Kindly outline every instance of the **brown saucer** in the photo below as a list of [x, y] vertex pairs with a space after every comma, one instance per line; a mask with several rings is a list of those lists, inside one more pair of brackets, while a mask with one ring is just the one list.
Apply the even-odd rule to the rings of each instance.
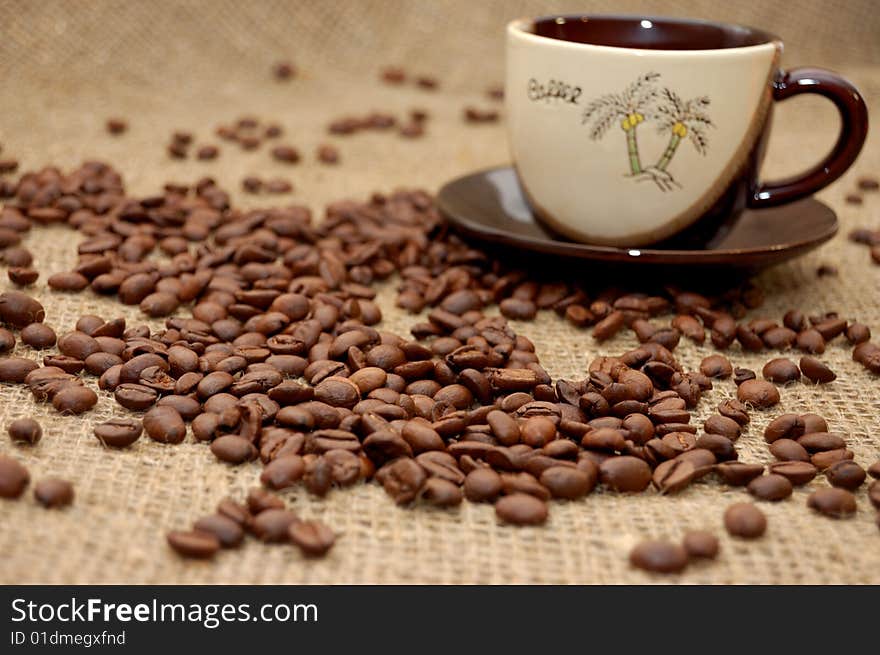
[[728, 272], [732, 270], [753, 272], [800, 256], [816, 248], [833, 237], [838, 229], [837, 217], [832, 209], [813, 197], [774, 208], [743, 211], [737, 220], [724, 223], [716, 233], [687, 249], [662, 244], [649, 248], [630, 249], [582, 244], [570, 241], [554, 233], [536, 219], [522, 193], [514, 169], [508, 166], [479, 171], [453, 180], [440, 189], [437, 199], [439, 208], [456, 229], [468, 236], [487, 242], [559, 257], [616, 265], [627, 264], [627, 268], [660, 266], [687, 269], [692, 274], [695, 269]]

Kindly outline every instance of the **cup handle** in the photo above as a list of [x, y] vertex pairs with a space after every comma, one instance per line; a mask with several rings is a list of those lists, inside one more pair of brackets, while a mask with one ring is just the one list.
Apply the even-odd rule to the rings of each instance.
[[827, 70], [816, 68], [799, 68], [780, 73], [773, 85], [773, 101], [781, 101], [796, 95], [806, 93], [815, 93], [830, 99], [840, 112], [841, 126], [837, 141], [830, 153], [817, 165], [800, 175], [775, 182], [759, 185], [747, 201], [751, 208], [762, 208], [780, 205], [808, 196], [825, 187], [840, 177], [856, 159], [866, 139], [868, 128], [868, 117], [867, 108], [859, 91], [845, 79]]

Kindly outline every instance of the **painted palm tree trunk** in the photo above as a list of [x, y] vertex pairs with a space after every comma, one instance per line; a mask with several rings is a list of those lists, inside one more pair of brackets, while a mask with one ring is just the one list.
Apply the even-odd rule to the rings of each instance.
[[664, 152], [658, 162], [656, 166], [660, 171], [666, 171], [666, 170], [676, 151], [681, 141], [681, 137], [676, 134], [673, 134]]
[[636, 138], [636, 129], [634, 125], [626, 131], [627, 146], [631, 173], [634, 175], [641, 173], [641, 167], [637, 141]]

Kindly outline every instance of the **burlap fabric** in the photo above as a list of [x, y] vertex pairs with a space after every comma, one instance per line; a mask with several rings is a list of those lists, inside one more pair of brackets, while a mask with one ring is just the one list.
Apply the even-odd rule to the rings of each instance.
[[[330, 200], [403, 186], [435, 189], [450, 177], [508, 160], [502, 126], [466, 126], [460, 118], [464, 104], [489, 105], [483, 89], [502, 78], [502, 25], [509, 18], [558, 10], [563, 3], [509, 2], [448, 2], [238, 3], [219, 0], [187, 4], [114, 2], [0, 2], [0, 140], [4, 156], [15, 156], [25, 170], [51, 163], [69, 168], [86, 158], [103, 158], [122, 169], [131, 192], [148, 194], [169, 180], [192, 181], [205, 174], [236, 191], [244, 174], [289, 176], [297, 186], [293, 199], [318, 208]], [[76, 505], [64, 511], [45, 511], [28, 495], [18, 502], [0, 501], [0, 583], [645, 583], [658, 579], [629, 568], [626, 555], [633, 544], [646, 537], [679, 538], [685, 529], [706, 528], [721, 536], [722, 553], [717, 562], [695, 565], [668, 580], [692, 583], [880, 583], [880, 534], [864, 490], [858, 494], [859, 513], [852, 520], [836, 521], [811, 515], [804, 500], [817, 481], [780, 504], [761, 504], [771, 524], [765, 538], [753, 543], [736, 542], [724, 534], [720, 517], [726, 505], [746, 498], [744, 491], [705, 481], [670, 499], [650, 493], [630, 497], [599, 491], [579, 502], [553, 503], [548, 526], [535, 529], [498, 526], [492, 506], [467, 504], [454, 511], [397, 508], [376, 484], [332, 491], [326, 500], [313, 500], [301, 489], [283, 494], [303, 517], [320, 517], [343, 534], [336, 547], [323, 561], [304, 560], [294, 548], [250, 543], [207, 564], [180, 560], [165, 545], [164, 532], [187, 526], [227, 495], [240, 496], [258, 481], [258, 463], [234, 468], [218, 463], [202, 443], [165, 446], [143, 439], [127, 452], [106, 451], [91, 434], [94, 423], [125, 412], [104, 394], [96, 410], [80, 418], [61, 417], [17, 386], [0, 388], [0, 425], [29, 414], [42, 423], [45, 437], [36, 448], [15, 448], [3, 434], [0, 451], [23, 460], [35, 478], [55, 474], [74, 481]], [[787, 37], [786, 64], [826, 64], [846, 72], [860, 87], [871, 105], [880, 98], [880, 22], [872, 2], [729, 2], [581, 2], [592, 11], [670, 13], [719, 18], [760, 25]], [[877, 226], [880, 194], [866, 195], [863, 208], [842, 203], [859, 174], [880, 172], [880, 142], [874, 134], [854, 170], [819, 197], [837, 208], [842, 234], [816, 253], [759, 277], [768, 301], [757, 313], [778, 318], [791, 306], [810, 312], [836, 310], [880, 332], [880, 267], [871, 266], [866, 248], [847, 242], [845, 232], [855, 225]], [[880, 456], [880, 382], [850, 360], [848, 348], [835, 343], [823, 357], [839, 375], [835, 383], [819, 388], [797, 383], [785, 389], [780, 408], [757, 413], [738, 445], [743, 460], [765, 462], [771, 459], [761, 436], [766, 421], [784, 411], [815, 411], [827, 417], [832, 429], [846, 434], [857, 461], [866, 465]], [[212, 127], [246, 113], [282, 123], [288, 141], [310, 156], [293, 168], [272, 162], [265, 148], [250, 154], [225, 145], [217, 162], [169, 162], [163, 149], [172, 129], [194, 130], [199, 142], [215, 142]], [[48, 291], [44, 279], [74, 263], [76, 234], [63, 228], [36, 229], [25, 239], [42, 274], [35, 292], [47, 309], [47, 321], [62, 333], [84, 312], [144, 322], [138, 311], [92, 294], [68, 295]], [[798, 100], [779, 107], [767, 168], [768, 174], [792, 172], [813, 162], [833, 142], [837, 116], [820, 100]], [[432, 114], [426, 138], [411, 142], [386, 133], [336, 139], [344, 162], [336, 168], [316, 166], [311, 155], [330, 117], [379, 109], [399, 112], [422, 106]], [[598, 347], [587, 332], [575, 330], [551, 314], [515, 327], [535, 341], [541, 360], [554, 376], [583, 377], [587, 362], [598, 353], [616, 354], [635, 343], [629, 335]], [[442, 88], [434, 93], [377, 84], [376, 71], [387, 63], [439, 77]], [[395, 309], [390, 285], [380, 293], [386, 327], [404, 334], [416, 319]], [[301, 66], [300, 78], [283, 85], [271, 81], [270, 63], [287, 56]], [[730, 381], [718, 385], [701, 404], [699, 420], [735, 391]], [[113, 114], [130, 119], [131, 131], [116, 139], [103, 132], [104, 119]], [[711, 350], [686, 343], [676, 353], [691, 368]], [[738, 364], [759, 369], [767, 357], [733, 353]], [[816, 279], [819, 263], [837, 264], [841, 276]], [[236, 197], [242, 207], [268, 203], [266, 198]], [[19, 344], [15, 353], [37, 358], [38, 354]]]

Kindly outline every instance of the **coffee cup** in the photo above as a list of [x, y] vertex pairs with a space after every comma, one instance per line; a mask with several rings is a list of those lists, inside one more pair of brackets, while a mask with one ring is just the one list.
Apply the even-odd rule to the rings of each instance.
[[[868, 121], [866, 105], [857, 89], [835, 73], [817, 68], [779, 69], [782, 40], [762, 30], [736, 25], [684, 19], [624, 16], [571, 15], [515, 20], [507, 25], [506, 82], [505, 97], [510, 148], [519, 180], [536, 216], [553, 230], [573, 240], [600, 245], [641, 246], [667, 240], [674, 235], [731, 220], [745, 209], [772, 207], [807, 197], [839, 178], [855, 160], [866, 138]], [[841, 127], [835, 146], [821, 162], [799, 176], [776, 182], [762, 182], [759, 175], [769, 133], [774, 102], [811, 92], [830, 99], [840, 112]]]

